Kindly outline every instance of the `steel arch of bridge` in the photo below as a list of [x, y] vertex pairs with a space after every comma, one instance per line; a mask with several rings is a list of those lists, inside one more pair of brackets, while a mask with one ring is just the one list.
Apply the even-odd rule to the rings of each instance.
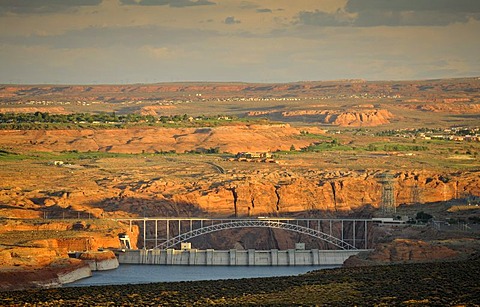
[[180, 243], [185, 242], [190, 239], [206, 234], [222, 230], [240, 228], [258, 227], [267, 228], [274, 228], [287, 230], [307, 235], [322, 240], [335, 246], [343, 250], [350, 250], [357, 249], [355, 246], [345, 241], [323, 232], [310, 228], [294, 224], [271, 220], [231, 220], [229, 221], [202, 227], [178, 235], [156, 246], [155, 248], [162, 249], [169, 249]]
[[317, 239], [341, 250], [362, 248], [367, 249], [371, 240], [369, 236], [370, 230], [368, 226], [373, 224], [372, 219], [353, 218], [301, 218], [279, 217], [219, 218], [187, 217], [133, 217], [129, 218], [117, 218], [112, 220], [128, 224], [131, 233], [135, 223], [140, 229], [140, 239], [143, 243], [140, 248], [169, 248], [198, 236], [226, 229], [252, 227], [274, 228], [281, 229], [307, 235]]

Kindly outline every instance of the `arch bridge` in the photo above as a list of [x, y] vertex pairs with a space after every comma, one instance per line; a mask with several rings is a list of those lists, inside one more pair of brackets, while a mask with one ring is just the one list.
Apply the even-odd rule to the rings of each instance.
[[250, 228], [264, 228], [281, 229], [309, 236], [324, 242], [330, 249], [345, 250], [368, 249], [370, 237], [369, 234], [371, 227], [372, 219], [329, 219], [307, 218], [271, 218], [267, 217], [247, 218], [180, 218], [146, 217], [144, 218], [137, 218], [115, 219], [117, 221], [128, 223], [131, 230], [133, 225], [138, 225], [143, 235], [143, 246], [140, 248], [169, 249], [178, 246], [182, 243], [194, 238], [207, 234], [229, 229]]

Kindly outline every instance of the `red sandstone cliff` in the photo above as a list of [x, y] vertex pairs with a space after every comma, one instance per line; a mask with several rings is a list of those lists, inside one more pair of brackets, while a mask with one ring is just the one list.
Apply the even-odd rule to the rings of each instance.
[[286, 118], [291, 117], [309, 117], [311, 121], [315, 121], [327, 124], [337, 125], [344, 127], [349, 126], [356, 127], [365, 126], [363, 127], [377, 126], [390, 123], [390, 120], [394, 118], [394, 115], [390, 112], [386, 110], [379, 110], [375, 109], [369, 110], [361, 109], [363, 110], [349, 110], [345, 111], [323, 110], [313, 110], [291, 111], [282, 112], [282, 116]]
[[[19, 217], [24, 210], [36, 212], [47, 206], [53, 208], [57, 207], [69, 211], [88, 212], [94, 217], [118, 216], [137, 214], [142, 215], [148, 209], [149, 216], [162, 216], [219, 215], [223, 216], [276, 215], [299, 212], [325, 211], [330, 212], [349, 212], [359, 210], [367, 205], [378, 207], [381, 200], [381, 185], [378, 180], [379, 171], [371, 170], [363, 172], [342, 172], [338, 171], [324, 172], [311, 172], [307, 175], [281, 171], [268, 174], [253, 174], [239, 176], [235, 174], [220, 174], [203, 179], [159, 178], [146, 181], [139, 185], [135, 181], [128, 185], [117, 186], [115, 177], [102, 182], [102, 186], [90, 187], [86, 190], [74, 190], [59, 196], [43, 196], [40, 191], [26, 192], [15, 190], [3, 190], [0, 199], [7, 200], [15, 207], [14, 199], [28, 199], [28, 196], [43, 199], [43, 203], [33, 204], [28, 208], [17, 207], [17, 211], [3, 211], [3, 216], [14, 217], [18, 210]], [[460, 198], [466, 195], [480, 195], [480, 176], [476, 171], [467, 172], [441, 173], [430, 171], [404, 171], [396, 174], [394, 183], [396, 204], [425, 203], [443, 201]]]

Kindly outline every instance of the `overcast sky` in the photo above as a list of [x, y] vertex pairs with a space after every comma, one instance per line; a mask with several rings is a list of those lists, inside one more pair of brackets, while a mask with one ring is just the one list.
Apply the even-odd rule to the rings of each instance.
[[369, 80], [396, 80], [480, 76], [480, 0], [179, 0], [0, 0], [0, 83], [61, 83], [65, 84], [140, 83], [183, 81], [218, 81], [283, 82], [361, 78]]

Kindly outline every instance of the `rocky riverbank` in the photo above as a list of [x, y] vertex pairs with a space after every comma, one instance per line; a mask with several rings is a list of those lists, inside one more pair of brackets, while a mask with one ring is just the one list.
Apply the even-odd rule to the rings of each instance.
[[92, 276], [92, 271], [110, 270], [118, 267], [118, 261], [115, 255], [112, 251], [104, 251], [100, 252], [83, 252], [78, 255], [78, 259], [74, 258], [57, 258], [48, 265], [40, 266], [4, 266], [0, 267], [0, 291], [17, 290], [44, 288], [56, 288], [75, 281]]
[[294, 305], [311, 306], [315, 305], [346, 306], [358, 305], [363, 306], [377, 306], [423, 305], [438, 306], [457, 305], [476, 306], [480, 304], [479, 290], [480, 258], [476, 256], [464, 261], [404, 264], [335, 269], [315, 271], [300, 276], [231, 280], [165, 283], [156, 283], [140, 285], [67, 288], [6, 292], [0, 292], [0, 304], [6, 306], [79, 306], [83, 305], [108, 306], [133, 305], [138, 306], [149, 305], [174, 306], [213, 305], [246, 306], [261, 305], [265, 306]]
[[118, 268], [119, 264], [118, 260], [115, 255], [112, 251], [99, 251], [95, 252], [85, 252], [78, 254], [78, 258], [89, 264], [91, 271], [99, 271], [110, 270]]
[[53, 261], [50, 265], [42, 267], [4, 267], [0, 268], [0, 291], [19, 290], [42, 288], [53, 288], [62, 286], [64, 284], [69, 283], [84, 278], [92, 276], [92, 272], [88, 263], [78, 259], [64, 258]]

